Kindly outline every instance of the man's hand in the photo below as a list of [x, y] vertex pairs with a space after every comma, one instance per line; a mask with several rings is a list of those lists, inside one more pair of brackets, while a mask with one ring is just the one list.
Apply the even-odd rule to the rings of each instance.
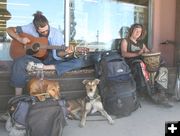
[[17, 39], [19, 40], [18, 41], [23, 44], [25, 45], [29, 43], [30, 43], [30, 39], [26, 37], [21, 37]]
[[70, 54], [68, 53], [73, 53], [74, 51], [74, 47], [70, 46], [65, 50], [66, 52], [66, 53]]

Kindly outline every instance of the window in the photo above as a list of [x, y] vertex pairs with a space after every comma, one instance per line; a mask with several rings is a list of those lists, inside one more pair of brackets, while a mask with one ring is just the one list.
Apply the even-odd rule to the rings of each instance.
[[[11, 60], [9, 53], [9, 49], [12, 39], [7, 35], [5, 31], [6, 27], [13, 26], [18, 26], [27, 24], [31, 22], [33, 18], [32, 14], [38, 10], [43, 12], [43, 13], [48, 19], [51, 25], [61, 30], [63, 34], [66, 34], [68, 30], [68, 35], [64, 35], [66, 40], [68, 36], [68, 41], [73, 42], [75, 41], [79, 46], [86, 46], [90, 48], [101, 50], [110, 50], [114, 39], [126, 36], [128, 28], [134, 23], [142, 23], [148, 30], [150, 25], [148, 23], [149, 11], [149, 7], [148, 5], [150, 0], [134, 0], [133, 2], [130, 0], [1, 0], [0, 5], [0, 60]], [[66, 20], [67, 12], [65, 15], [65, 11], [69, 11], [70, 18], [68, 23]], [[69, 9], [65, 10], [65, 2], [70, 2], [68, 3]], [[64, 29], [65, 25], [69, 26], [69, 29]], [[149, 37], [144, 40], [148, 41]]]
[[141, 4], [139, 0], [138, 3], [128, 3], [128, 0], [72, 0], [70, 6], [71, 4], [70, 11], [71, 18], [70, 25], [71, 23], [70, 35], [70, 39], [71, 41], [75, 41], [80, 45], [101, 50], [110, 50], [114, 39], [119, 38], [124, 38], [128, 32], [128, 28], [134, 23], [139, 23], [143, 24], [147, 29], [148, 23], [148, 0], [142, 0]]

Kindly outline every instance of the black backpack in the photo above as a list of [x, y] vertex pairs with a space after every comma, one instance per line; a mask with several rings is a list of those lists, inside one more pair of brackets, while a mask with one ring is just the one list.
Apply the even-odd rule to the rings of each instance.
[[[63, 129], [66, 123], [65, 116], [64, 105], [62, 100], [58, 100], [48, 99], [45, 101], [39, 102], [35, 97], [26, 95], [21, 95], [23, 96], [15, 96], [11, 98], [8, 102], [9, 106], [9, 112], [10, 114], [12, 127], [14, 126], [16, 127], [13, 127], [17, 129], [17, 131], [24, 129], [26, 131], [26, 135], [29, 136], [62, 136]], [[21, 127], [17, 128], [17, 125]]]
[[140, 104], [136, 94], [136, 84], [131, 74], [131, 71], [129, 67], [125, 61], [124, 58], [120, 56], [120, 54], [115, 51], [108, 51], [102, 54], [102, 58], [99, 65], [100, 72], [99, 73], [100, 82], [99, 87], [100, 92], [105, 110], [110, 114], [114, 115], [118, 117], [128, 116], [140, 106]]
[[119, 39], [114, 39], [114, 40], [111, 46], [111, 50], [117, 50], [120, 54], [121, 50], [121, 45], [122, 39], [117, 38]]
[[63, 132], [63, 129], [66, 123], [63, 112], [62, 108], [57, 100], [48, 100], [41, 102], [37, 102], [31, 106], [30, 110], [27, 116], [27, 130], [28, 136], [62, 136]]
[[113, 50], [114, 51], [109, 51], [102, 53], [102, 55], [99, 67], [99, 75], [107, 80], [119, 80], [123, 81], [128, 80], [131, 78], [131, 71], [129, 67], [125, 61], [123, 57], [121, 57], [119, 53], [117, 51]]

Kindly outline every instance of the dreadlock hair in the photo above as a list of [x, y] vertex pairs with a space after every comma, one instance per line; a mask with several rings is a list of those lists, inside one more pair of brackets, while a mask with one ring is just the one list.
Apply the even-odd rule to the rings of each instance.
[[130, 38], [135, 28], [141, 28], [142, 30], [142, 32], [139, 38], [137, 39], [140, 40], [141, 40], [145, 37], [146, 33], [144, 26], [141, 24], [136, 23], [132, 25], [131, 26], [129, 30], [128, 37], [129, 38]]
[[34, 16], [33, 23], [34, 25], [37, 30], [38, 30], [39, 27], [43, 27], [47, 25], [49, 25], [49, 23], [47, 19], [43, 14], [41, 11], [38, 11], [32, 15]]

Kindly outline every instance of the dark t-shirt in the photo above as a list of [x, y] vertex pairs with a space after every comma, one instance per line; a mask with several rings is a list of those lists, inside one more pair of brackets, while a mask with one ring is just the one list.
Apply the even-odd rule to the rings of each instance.
[[[131, 40], [126, 38], [128, 44], [127, 47], [127, 51], [130, 52], [134, 52], [132, 53], [139, 52], [143, 47], [143, 42], [139, 41], [136, 43], [135, 43]], [[140, 56], [128, 58], [125, 58], [126, 62], [130, 65], [131, 65], [132, 61], [139, 60], [137, 59], [142, 59], [141, 56], [140, 54]]]

